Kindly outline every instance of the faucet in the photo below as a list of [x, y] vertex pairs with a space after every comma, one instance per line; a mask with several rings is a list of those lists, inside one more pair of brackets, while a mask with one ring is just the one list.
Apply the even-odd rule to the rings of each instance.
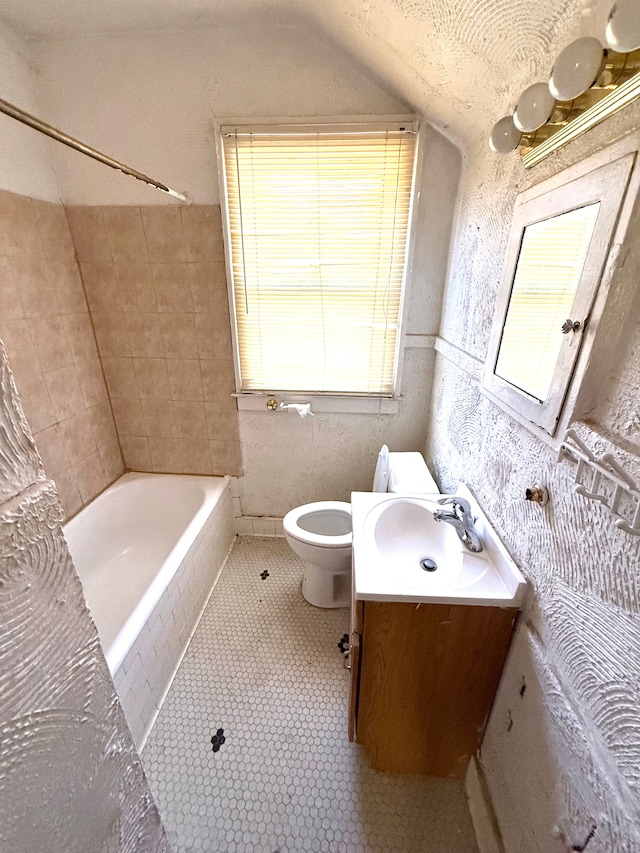
[[433, 516], [436, 521], [445, 521], [453, 526], [458, 536], [468, 550], [479, 553], [483, 548], [479, 537], [474, 527], [474, 520], [469, 502], [463, 497], [455, 496], [438, 499], [439, 504], [452, 504], [452, 509], [438, 509], [434, 511]]

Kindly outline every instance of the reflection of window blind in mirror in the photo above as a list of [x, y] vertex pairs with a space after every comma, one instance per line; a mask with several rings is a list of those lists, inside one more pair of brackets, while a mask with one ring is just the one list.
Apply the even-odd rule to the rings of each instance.
[[599, 202], [527, 226], [524, 231], [495, 371], [498, 376], [542, 402], [547, 398], [564, 338], [561, 329], [562, 323], [571, 316], [571, 311], [600, 206]]
[[395, 359], [409, 222], [416, 140], [416, 133], [398, 129], [361, 131], [225, 132], [223, 136], [238, 348], [242, 391], [277, 390], [338, 393], [390, 394], [394, 391]]

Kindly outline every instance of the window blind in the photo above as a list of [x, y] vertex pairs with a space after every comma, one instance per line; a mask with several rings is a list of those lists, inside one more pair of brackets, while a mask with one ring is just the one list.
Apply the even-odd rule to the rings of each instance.
[[242, 391], [258, 390], [391, 395], [393, 391], [414, 169], [416, 134], [399, 128], [382, 130], [296, 130], [275, 132], [222, 128], [222, 137], [237, 347]]
[[561, 330], [562, 322], [572, 316], [572, 310], [600, 206], [599, 202], [526, 226], [524, 232], [496, 367], [496, 374], [542, 402], [546, 400], [564, 340]]

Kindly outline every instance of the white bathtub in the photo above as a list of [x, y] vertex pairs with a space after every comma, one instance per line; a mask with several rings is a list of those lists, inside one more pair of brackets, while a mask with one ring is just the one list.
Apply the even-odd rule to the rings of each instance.
[[63, 527], [126, 716], [137, 744], [141, 748], [227, 556], [233, 540], [233, 516], [227, 478], [131, 473], [123, 476]]

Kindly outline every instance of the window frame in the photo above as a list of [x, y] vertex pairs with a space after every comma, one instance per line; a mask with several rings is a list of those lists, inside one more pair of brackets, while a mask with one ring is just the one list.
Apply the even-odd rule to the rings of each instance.
[[[403, 351], [407, 344], [407, 307], [410, 301], [416, 221], [422, 175], [422, 165], [424, 150], [424, 122], [414, 114], [358, 116], [251, 118], [222, 118], [213, 120], [214, 126], [227, 285], [236, 395], [239, 409], [257, 410], [263, 407], [265, 398], [274, 396], [318, 402], [318, 410], [327, 411], [393, 414], [397, 412], [402, 386]], [[229, 124], [239, 128], [250, 128], [256, 131], [300, 130], [304, 128], [329, 130], [378, 129], [397, 123], [412, 124], [416, 134], [413, 184], [409, 206], [408, 229], [395, 354], [394, 385], [392, 394], [338, 393], [312, 391], [306, 392], [275, 388], [268, 390], [242, 390], [233, 283], [231, 237], [229, 232], [227, 192], [222, 132]]]
[[[482, 383], [482, 392], [517, 420], [548, 441], [564, 430], [574, 413], [581, 382], [586, 370], [610, 283], [612, 268], [613, 246], [623, 239], [630, 210], [629, 203], [629, 187], [636, 164], [637, 150], [624, 146], [613, 146], [520, 194], [516, 201], [508, 241], [503, 276], [499, 287]], [[566, 335], [547, 399], [542, 403], [495, 373], [525, 228], [530, 225], [595, 202], [600, 202], [600, 209], [574, 301], [570, 319], [581, 321], [581, 329]]]

